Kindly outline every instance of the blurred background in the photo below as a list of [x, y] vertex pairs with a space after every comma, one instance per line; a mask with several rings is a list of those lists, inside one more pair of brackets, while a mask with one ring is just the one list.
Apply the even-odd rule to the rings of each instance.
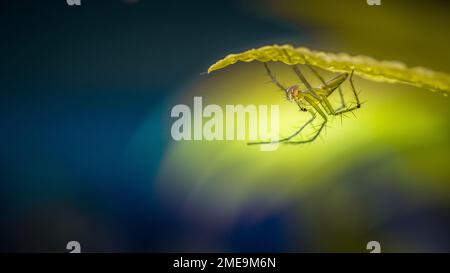
[[[201, 74], [214, 62], [228, 54], [274, 43], [308, 47], [317, 50], [367, 55], [378, 59], [399, 60], [411, 66], [423, 66], [449, 73], [450, 5], [445, 1], [381, 1], [381, 6], [370, 6], [363, 0], [335, 1], [267, 0], [255, 1], [162, 1], [134, 0], [94, 1], [82, 0], [82, 6], [70, 7], [63, 1], [1, 1], [0, 6], [0, 133], [0, 252], [64, 252], [68, 241], [79, 241], [84, 252], [366, 252], [367, 241], [380, 241], [383, 252], [450, 252], [450, 173], [449, 164], [450, 138], [449, 99], [429, 91], [404, 85], [375, 83], [355, 77], [355, 84], [366, 104], [351, 117], [332, 121], [323, 137], [308, 145], [284, 146], [273, 152], [261, 152], [258, 147], [246, 145], [244, 141], [172, 141], [170, 110], [174, 105], [182, 103], [192, 106], [194, 96], [202, 96], [204, 104], [280, 104], [282, 134], [286, 134], [310, 117], [300, 112], [269, 84], [262, 63], [240, 63], [208, 75]], [[298, 82], [289, 68], [281, 64], [271, 64], [278, 77], [286, 84]]]

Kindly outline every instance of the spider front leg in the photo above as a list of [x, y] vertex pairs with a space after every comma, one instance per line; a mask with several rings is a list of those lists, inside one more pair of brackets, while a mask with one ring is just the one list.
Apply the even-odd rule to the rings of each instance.
[[278, 87], [284, 91], [286, 91], [286, 89], [283, 85], [278, 82], [276, 78], [273, 74], [268, 65], [265, 61], [263, 64], [265, 68], [268, 75], [273, 83]]
[[[323, 121], [320, 126], [319, 130], [316, 131], [314, 135], [310, 138], [306, 140], [300, 141], [285, 141], [282, 143], [287, 144], [303, 144], [307, 143], [312, 142], [318, 137], [325, 126], [328, 120], [325, 114], [320, 108], [313, 100], [314, 99], [310, 98], [306, 97], [305, 100], [312, 106], [314, 110], [309, 109], [310, 113], [312, 113], [314, 118], [315, 118], [315, 116], [314, 109], [323, 119]], [[312, 122], [314, 119], [311, 119], [308, 124]], [[307, 124], [302, 127], [301, 129], [303, 129]], [[293, 137], [293, 136], [288, 139], [288, 140]], [[294, 135], [294, 136], [298, 134], [298, 133]]]
[[318, 137], [325, 126], [327, 122], [328, 121], [324, 121], [320, 126], [319, 130], [317, 130], [315, 134], [309, 139], [301, 141], [288, 141], [282, 143], [286, 144], [305, 144], [311, 142], [312, 142]]
[[280, 83], [279, 83], [266, 62], [263, 63], [265, 68], [266, 72], [273, 83], [280, 89], [285, 93], [287, 99], [289, 100], [288, 94], [287, 92], [287, 88], [285, 87]]
[[[315, 99], [319, 100], [320, 98], [313, 89], [313, 88], [311, 85], [304, 76], [301, 71], [298, 65], [296, 64], [295, 63], [292, 67], [294, 71], [297, 76], [305, 86], [309, 94], [315, 98]], [[283, 51], [290, 63], [292, 63], [292, 61], [289, 54], [288, 53], [284, 48]]]
[[307, 121], [296, 131], [291, 135], [288, 137], [280, 139], [276, 141], [271, 141], [253, 142], [247, 143], [247, 145], [251, 145], [268, 144], [287, 143], [289, 143], [285, 141], [288, 141], [296, 136], [302, 132], [309, 124], [313, 122], [316, 117], [315, 111], [311, 109], [307, 109], [307, 111], [311, 114], [311, 118]]

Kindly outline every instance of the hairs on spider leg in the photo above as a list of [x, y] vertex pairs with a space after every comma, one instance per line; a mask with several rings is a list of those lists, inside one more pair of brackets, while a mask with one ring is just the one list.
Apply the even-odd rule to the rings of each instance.
[[323, 135], [327, 136], [327, 127], [326, 126], [321, 130], [323, 130], [323, 134], [322, 132], [320, 132], [319, 137], [322, 137]]
[[[314, 132], [313, 132], [308, 135], [308, 139], [312, 139], [315, 135], [316, 139], [317, 137], [321, 137], [322, 136], [322, 132], [324, 129], [324, 127], [320, 126], [316, 126], [320, 128], [319, 129], [313, 128], [315, 129]], [[313, 142], [312, 140], [311, 143]]]
[[312, 129], [316, 130], [319, 126], [320, 125], [314, 124], [316, 125], [312, 124], [311, 127]]
[[347, 119], [351, 118], [349, 117], [350, 116], [346, 114], [348, 113], [344, 113], [340, 115]]
[[[325, 138], [324, 139], [323, 134], [319, 134], [319, 136], [317, 137], [319, 137], [321, 141], [325, 142]], [[326, 129], [325, 131], [325, 135], [326, 137]]]
[[[313, 131], [314, 132], [310, 133], [309, 138], [312, 138], [312, 136], [316, 135], [318, 132], [323, 130], [325, 128], [322, 128], [322, 125], [314, 125], [316, 126], [312, 126], [313, 130]], [[322, 132], [318, 133], [321, 134], [321, 133]]]
[[328, 124], [325, 124], [324, 128], [325, 134], [326, 136], [328, 132], [328, 128], [333, 128], [331, 124], [327, 123]]

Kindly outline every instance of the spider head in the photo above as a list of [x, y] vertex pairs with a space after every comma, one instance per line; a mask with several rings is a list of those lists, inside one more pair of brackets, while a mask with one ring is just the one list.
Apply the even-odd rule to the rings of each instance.
[[287, 87], [286, 93], [287, 99], [290, 101], [295, 100], [293, 101], [297, 101], [299, 100], [300, 90], [298, 85], [293, 85], [288, 88]]

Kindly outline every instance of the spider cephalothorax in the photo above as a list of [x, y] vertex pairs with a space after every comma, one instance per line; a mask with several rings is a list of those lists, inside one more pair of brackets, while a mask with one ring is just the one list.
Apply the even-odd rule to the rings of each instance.
[[304, 90], [302, 91], [299, 86], [300, 85], [293, 85], [286, 89], [286, 96], [289, 101], [292, 101], [297, 103], [301, 111], [307, 111], [306, 105], [304, 105], [304, 103], [302, 99], [307, 92]]
[[301, 89], [300, 91], [299, 85], [293, 85], [286, 89], [287, 99], [291, 101], [299, 101], [300, 99], [301, 93]]

